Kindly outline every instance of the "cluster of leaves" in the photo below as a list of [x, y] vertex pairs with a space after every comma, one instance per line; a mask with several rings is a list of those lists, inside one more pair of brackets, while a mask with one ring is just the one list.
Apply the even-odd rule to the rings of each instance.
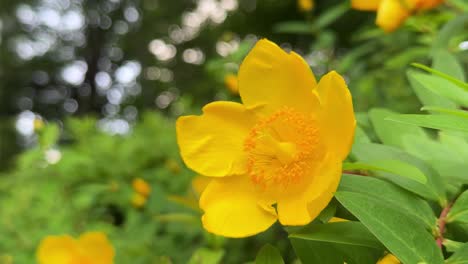
[[[172, 256], [175, 262], [188, 259], [198, 244], [193, 242], [203, 237], [198, 221], [191, 225], [176, 224], [159, 220], [157, 216], [176, 210], [185, 210], [165, 200], [167, 193], [184, 193], [192, 176], [191, 172], [182, 167], [177, 152], [173, 122], [155, 113], [147, 113], [140, 124], [135, 126], [131, 134], [126, 136], [111, 136], [96, 129], [96, 120], [89, 118], [68, 120], [62, 133], [57, 125], [53, 123], [46, 126], [40, 132], [39, 145], [18, 157], [18, 168], [1, 176], [0, 187], [0, 202], [2, 206], [0, 224], [0, 254], [13, 256], [15, 263], [33, 263], [35, 250], [41, 238], [53, 234], [79, 234], [85, 231], [98, 230], [107, 232], [116, 249], [118, 263], [149, 263], [162, 256]], [[137, 176], [145, 179], [152, 185], [152, 191], [144, 208], [138, 209], [131, 206], [132, 191], [131, 182]], [[182, 252], [174, 250], [179, 247], [187, 248]], [[58, 141], [61, 133], [60, 145]]]

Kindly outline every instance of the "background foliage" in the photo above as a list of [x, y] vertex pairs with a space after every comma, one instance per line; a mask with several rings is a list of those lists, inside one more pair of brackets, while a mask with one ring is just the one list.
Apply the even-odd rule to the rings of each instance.
[[[47, 0], [0, 1], [0, 263], [33, 263], [35, 250], [40, 239], [49, 234], [79, 234], [87, 230], [102, 230], [108, 234], [117, 251], [117, 263], [240, 263], [281, 255], [288, 264], [299, 258], [306, 264], [318, 259], [327, 259], [329, 263], [375, 263], [386, 251], [390, 251], [406, 263], [423, 260], [433, 263], [442, 262], [442, 255], [433, 242], [436, 220], [444, 207], [456, 200], [448, 217], [444, 256], [449, 257], [454, 252], [447, 264], [465, 258], [462, 243], [468, 241], [468, 222], [466, 218], [466, 166], [468, 159], [466, 133], [468, 98], [465, 80], [468, 65], [467, 4], [458, 0], [448, 1], [436, 10], [412, 16], [399, 31], [387, 35], [373, 24], [375, 14], [350, 10], [348, 1], [316, 1], [314, 9], [308, 13], [298, 8], [296, 1], [246, 0], [153, 1], [149, 0]], [[337, 197], [315, 223], [300, 230], [284, 230], [278, 226], [256, 237], [242, 240], [225, 239], [208, 234], [201, 229], [196, 191], [191, 185], [194, 174], [185, 168], [179, 157], [174, 130], [174, 119], [183, 114], [196, 113], [204, 103], [221, 99], [240, 100], [224, 86], [224, 76], [236, 73], [243, 58], [256, 40], [263, 37], [271, 39], [287, 50], [295, 50], [305, 58], [318, 77], [333, 69], [345, 76], [352, 93], [359, 126], [353, 149]], [[145, 179], [153, 188], [143, 208], [132, 205], [132, 180], [137, 177]], [[449, 75], [431, 74], [411, 66], [414, 61]], [[334, 215], [356, 221], [323, 225]], [[396, 113], [418, 113], [422, 105], [433, 115], [400, 115]], [[343, 231], [350, 232], [351, 237], [326, 237]], [[409, 234], [415, 236], [402, 247], [401, 240]], [[377, 177], [358, 177], [354, 174], [369, 174]], [[275, 246], [262, 246], [268, 242]]]

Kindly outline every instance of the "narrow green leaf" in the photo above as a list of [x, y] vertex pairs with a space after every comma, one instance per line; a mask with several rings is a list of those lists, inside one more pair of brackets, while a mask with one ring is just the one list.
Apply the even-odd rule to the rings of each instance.
[[347, 263], [350, 264], [375, 264], [377, 261], [383, 254], [383, 250], [347, 244], [341, 244], [310, 240], [300, 239], [291, 237], [290, 241], [297, 255], [301, 261], [301, 263], [316, 263], [339, 264]]
[[446, 80], [467, 91], [468, 91], [468, 84], [453, 77], [449, 75], [439, 71], [426, 66], [422, 64], [416, 63], [412, 63], [411, 65], [417, 68], [421, 69], [438, 76], [441, 77]]
[[444, 238], [443, 244], [448, 252], [455, 252], [459, 250], [464, 244], [463, 242], [454, 241], [449, 239]]
[[468, 262], [468, 243], [466, 243], [460, 247], [451, 257], [447, 259], [445, 263], [448, 264], [467, 264]]
[[445, 202], [445, 194], [444, 185], [439, 175], [423, 161], [414, 156], [407, 153], [400, 149], [393, 147], [380, 144], [370, 143], [361, 143], [353, 145], [352, 156], [360, 162], [367, 162], [380, 159], [385, 160], [398, 160], [413, 165], [423, 172], [427, 179], [427, 183], [423, 184], [405, 177], [400, 177], [390, 173], [384, 172], [376, 172], [376, 175], [392, 182], [407, 190], [419, 195], [427, 199], [437, 201], [441, 204]]
[[334, 195], [341, 204], [360, 220], [397, 258], [404, 263], [420, 263], [443, 264], [443, 258], [440, 250], [437, 246], [432, 235], [426, 230], [418, 222], [406, 215], [407, 212], [397, 211], [388, 206], [385, 202], [373, 199], [365, 194], [339, 191]]
[[404, 115], [391, 116], [385, 119], [392, 121], [406, 124], [415, 125], [423, 127], [444, 130], [465, 132], [468, 133], [468, 119], [457, 116], [439, 114], [441, 115], [428, 115], [406, 114], [402, 114]]
[[340, 244], [360, 246], [384, 250], [383, 246], [368, 229], [359, 222], [354, 222], [351, 221], [347, 222], [340, 222], [324, 224], [318, 224], [310, 225], [299, 231], [289, 235], [290, 238], [295, 238], [307, 240], [318, 241]]
[[338, 4], [328, 9], [319, 16], [315, 22], [315, 26], [319, 29], [320, 29], [324, 28], [338, 20], [338, 18], [342, 16], [345, 12], [349, 10], [349, 3], [347, 2], [343, 2], [340, 4]]
[[255, 264], [284, 264], [284, 262], [280, 253], [278, 249], [270, 244], [265, 244], [261, 249], [257, 255], [255, 262]]
[[452, 38], [453, 37], [466, 31], [465, 25], [468, 21], [468, 14], [465, 14], [457, 16], [453, 19], [444, 25], [437, 35], [432, 45], [433, 54], [434, 53], [442, 49], [447, 49]]
[[302, 21], [285, 21], [287, 22], [282, 22], [274, 25], [273, 27], [273, 31], [277, 33], [281, 33], [300, 34], [315, 34], [316, 30], [315, 26], [312, 24]]
[[433, 92], [438, 95], [448, 99], [460, 105], [464, 106], [468, 106], [468, 94], [466, 90], [460, 89], [460, 87], [449, 81], [445, 79], [438, 76], [421, 73], [414, 73], [412, 78], [414, 78], [427, 89]]
[[465, 78], [464, 71], [462, 66], [454, 55], [453, 55], [445, 49], [441, 49], [434, 52], [433, 56], [433, 60], [432, 69], [442, 72], [451, 76], [460, 81], [465, 82]]
[[447, 222], [457, 222], [468, 223], [468, 191], [465, 191], [458, 197], [456, 201], [453, 205], [447, 216]]
[[455, 108], [457, 107], [455, 103], [446, 98], [442, 97], [431, 90], [430, 90], [422, 83], [417, 79], [418, 74], [422, 73], [411, 70], [407, 70], [407, 76], [412, 88], [419, 99], [423, 105], [432, 105], [441, 107], [446, 108]]
[[468, 111], [461, 110], [457, 109], [450, 109], [434, 106], [424, 106], [420, 109], [423, 111], [428, 111], [432, 112], [441, 113], [458, 116], [461, 117], [468, 118]]
[[374, 108], [369, 111], [369, 117], [371, 121], [375, 131], [380, 140], [387, 145], [399, 147], [403, 147], [403, 136], [409, 134], [413, 134], [417, 135], [421, 137], [427, 137], [426, 133], [420, 127], [397, 124], [385, 120], [385, 118], [397, 115], [399, 114], [386, 109], [380, 108]]
[[354, 175], [349, 175], [343, 174], [338, 190], [339, 191], [355, 192], [367, 195], [374, 199], [384, 201], [387, 205], [392, 207], [396, 210], [403, 211], [412, 217], [425, 224], [425, 227], [429, 229], [433, 226], [436, 221], [436, 216], [427, 202], [399, 187], [386, 181], [371, 177], [366, 177]]
[[416, 167], [398, 160], [374, 160], [364, 163], [360, 162], [352, 163], [343, 163], [343, 170], [363, 170], [382, 171], [394, 174], [411, 179], [420, 183], [425, 184], [427, 180], [426, 176]]
[[462, 155], [456, 152], [454, 148], [450, 146], [433, 139], [424, 139], [413, 135], [409, 135], [404, 139], [405, 146], [405, 150], [411, 154], [425, 161], [429, 164], [444, 178], [449, 178], [452, 184], [454, 179], [463, 180], [464, 175], [460, 172], [468, 170], [468, 165]]

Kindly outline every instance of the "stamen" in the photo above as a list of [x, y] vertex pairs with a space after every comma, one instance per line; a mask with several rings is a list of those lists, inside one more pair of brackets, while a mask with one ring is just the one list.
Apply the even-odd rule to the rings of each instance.
[[248, 158], [247, 163], [247, 167], [248, 173], [253, 182], [265, 188], [272, 185], [279, 185], [285, 187], [290, 185], [299, 183], [313, 166], [314, 162], [318, 157], [317, 146], [318, 148], [318, 128], [316, 120], [310, 115], [303, 114], [288, 107], [284, 107], [270, 116], [258, 122], [250, 132], [244, 143], [244, 149], [247, 153]]

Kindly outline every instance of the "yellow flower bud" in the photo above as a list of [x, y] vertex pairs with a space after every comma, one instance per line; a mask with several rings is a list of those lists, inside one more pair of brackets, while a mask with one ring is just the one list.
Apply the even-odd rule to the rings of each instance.
[[312, 10], [314, 8], [315, 4], [313, 0], [298, 0], [297, 3], [299, 9], [304, 12], [308, 12]]
[[143, 208], [147, 201], [147, 198], [143, 195], [139, 193], [134, 193], [131, 200], [132, 205], [136, 208]]
[[151, 187], [146, 181], [141, 178], [135, 178], [132, 182], [132, 186], [135, 191], [140, 194], [146, 197], [147, 197], [150, 195], [151, 191]]
[[225, 85], [232, 94], [237, 94], [239, 93], [238, 88], [238, 80], [236, 75], [233, 74], [229, 74], [225, 76], [224, 81]]

